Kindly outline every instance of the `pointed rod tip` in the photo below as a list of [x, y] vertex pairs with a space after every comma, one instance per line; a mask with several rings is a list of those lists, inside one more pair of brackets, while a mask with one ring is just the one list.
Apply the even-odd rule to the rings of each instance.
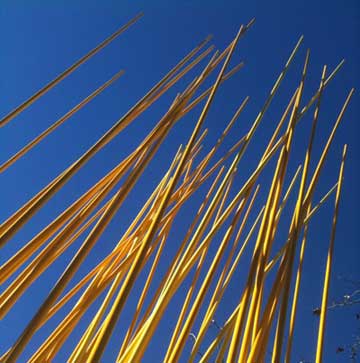
[[254, 24], [256, 20], [255, 16], [254, 18], [252, 18], [246, 26], [248, 28]]

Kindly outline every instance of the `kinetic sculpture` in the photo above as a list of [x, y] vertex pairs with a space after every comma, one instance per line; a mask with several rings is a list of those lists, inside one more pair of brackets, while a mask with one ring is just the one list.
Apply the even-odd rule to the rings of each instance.
[[[137, 305], [118, 347], [117, 363], [141, 362], [150, 341], [155, 337], [160, 320], [166, 318], [174, 322], [172, 336], [160, 340], [167, 348], [163, 361], [167, 363], [182, 362], [229, 362], [252, 363], [265, 362], [270, 351], [274, 363], [285, 362], [290, 363], [308, 228], [312, 217], [331, 195], [335, 193], [335, 207], [325, 273], [315, 362], [322, 363], [328, 295], [337, 219], [346, 151], [344, 146], [338, 179], [321, 200], [313, 200], [319, 177], [337, 130], [353, 93], [352, 89], [343, 105], [314, 170], [310, 166], [322, 94], [342, 66], [342, 61], [330, 74], [324, 66], [318, 89], [310, 100], [304, 100], [303, 94], [309, 62], [308, 50], [298, 85], [268, 141], [259, 140], [265, 146], [256, 167], [250, 170], [241, 168], [241, 173], [248, 178], [242, 185], [233, 185], [239, 164], [257, 130], [302, 42], [300, 38], [257, 116], [248, 129], [229, 150], [219, 157], [215, 155], [248, 102], [245, 98], [217, 141], [206, 155], [199, 158], [208, 130], [202, 130], [210, 107], [220, 86], [242, 67], [242, 62], [229, 71], [228, 65], [239, 41], [252, 26], [252, 22], [240, 28], [235, 38], [223, 52], [216, 51], [198, 74], [175, 99], [153, 129], [136, 148], [49, 224], [11, 256], [0, 268], [0, 284], [7, 284], [0, 296], [0, 314], [3, 318], [37, 278], [76, 241], [82, 239], [82, 243], [58, 280], [19, 337], [0, 358], [3, 363], [17, 363], [24, 348], [31, 343], [33, 335], [66, 305], [72, 307], [65, 317], [34, 352], [28, 363], [53, 362], [58, 352], [74, 330], [81, 328], [82, 334], [67, 358], [70, 363], [100, 362], [125, 305], [132, 295], [136, 296]], [[188, 54], [92, 146], [70, 166], [0, 225], [0, 245], [4, 246], [34, 215], [79, 169], [149, 107], [213, 51], [209, 37]], [[180, 145], [172, 163], [148, 199], [109, 254], [77, 282], [74, 276], [135, 185], [142, 182], [142, 174], [174, 126], [196, 107], [203, 107], [185, 147]], [[173, 242], [178, 250], [172, 260], [161, 258], [171, 229], [182, 207], [200, 188], [210, 185], [182, 239]], [[0, 126], [16, 121], [16, 116], [51, 89], [138, 20], [140, 15], [133, 19], [1, 120]], [[213, 339], [207, 335], [218, 309], [223, 303], [223, 296], [239, 265], [248, 270], [244, 286], [238, 285], [238, 302]], [[3, 173], [64, 122], [122, 75], [120, 71], [18, 152], [0, 166]], [[289, 158], [296, 130], [303, 118], [313, 107], [312, 125], [301, 163], [289, 185], [284, 185], [289, 173]], [[260, 187], [266, 195], [266, 201], [253, 220], [249, 218], [260, 190], [257, 180], [271, 159], [277, 161], [270, 185]], [[291, 193], [296, 194], [294, 206], [286, 205], [291, 217], [288, 234], [279, 236], [283, 242], [281, 250], [274, 250], [273, 245], [282, 213]], [[98, 298], [102, 302], [85, 331], [79, 324], [81, 318]], [[181, 287], [186, 289], [186, 295], [176, 295], [179, 306], [178, 315], [168, 317], [167, 307]], [[221, 64], [212, 87], [198, 95], [200, 87]], [[142, 292], [133, 290], [139, 275], [146, 267], [148, 273], [142, 283]], [[252, 249], [250, 261], [242, 263], [244, 249]], [[204, 261], [214, 250], [210, 265], [204, 270]], [[191, 340], [191, 353], [185, 354], [184, 347]], [[166, 266], [166, 273], [159, 272], [158, 265]], [[244, 236], [245, 226], [249, 232]]]

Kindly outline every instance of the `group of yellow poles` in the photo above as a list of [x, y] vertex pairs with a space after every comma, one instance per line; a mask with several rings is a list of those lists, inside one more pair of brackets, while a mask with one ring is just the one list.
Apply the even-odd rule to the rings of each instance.
[[[292, 345], [296, 325], [297, 307], [301, 298], [301, 283], [310, 219], [334, 192], [335, 204], [325, 269], [315, 362], [322, 363], [327, 306], [336, 227], [346, 154], [346, 144], [343, 149], [338, 179], [333, 181], [334, 186], [318, 201], [313, 198], [323, 166], [353, 92], [349, 93], [336, 119], [318, 160], [313, 160], [312, 153], [323, 93], [342, 65], [343, 61], [329, 74], [324, 65], [318, 89], [308, 101], [303, 99], [311, 53], [307, 51], [303, 68], [295, 90], [268, 140], [253, 141], [264, 145], [262, 155], [252, 155], [258, 164], [249, 170], [241, 162], [304, 39], [299, 39], [249, 129], [222, 155], [216, 156], [224, 141], [249, 101], [248, 96], [242, 101], [215, 144], [205, 153], [207, 130], [204, 124], [219, 87], [243, 66], [242, 62], [228, 71], [229, 65], [239, 41], [252, 25], [253, 21], [240, 27], [236, 36], [222, 52], [215, 51], [208, 37], [181, 60], [92, 146], [65, 170], [0, 225], [0, 247], [10, 242], [16, 234], [83, 165], [187, 74], [212, 54], [208, 61], [182, 92], [178, 93], [156, 125], [127, 156], [0, 266], [0, 282], [4, 287], [0, 295], [0, 315], [3, 319], [36, 280], [66, 251], [77, 241], [83, 241], [47, 296], [17, 339], [1, 356], [0, 363], [22, 362], [22, 353], [26, 346], [33, 346], [32, 337], [58, 313], [64, 318], [47, 336], [26, 361], [30, 363], [48, 363], [56, 361], [56, 355], [76, 329], [81, 337], [74, 344], [67, 361], [73, 363], [100, 363], [117, 324], [122, 326], [122, 335], [114, 340], [118, 350], [117, 363], [142, 362], [151, 341], [166, 348], [163, 362], [231, 363], [292, 362]], [[168, 169], [158, 177], [160, 181], [108, 255], [79, 279], [74, 278], [96, 243], [110, 243], [99, 239], [137, 183], [145, 182], [141, 177], [174, 126], [199, 105], [205, 101], [187, 142], [179, 146]], [[14, 121], [19, 114], [141, 18], [141, 13], [126, 24], [2, 119], [0, 127]], [[121, 70], [37, 137], [0, 165], [0, 173], [4, 172], [18, 160], [123, 74]], [[297, 126], [306, 114], [312, 123], [304, 155], [294, 175], [290, 175], [289, 163]], [[171, 229], [182, 207], [190, 199], [200, 205], [186, 229], [185, 236], [171, 235]], [[208, 334], [219, 308], [227, 309], [228, 318], [219, 328], [215, 337]], [[168, 336], [156, 337], [157, 329], [164, 318], [171, 322], [172, 333]], [[223, 298], [230, 281], [235, 286], [236, 304], [232, 307]], [[287, 234], [280, 235], [279, 224], [284, 208], [291, 218]], [[133, 313], [128, 326], [120, 319], [126, 303]], [[258, 184], [264, 170], [272, 176], [270, 186]], [[213, 83], [207, 90], [199, 90], [220, 65]], [[170, 260], [162, 254], [169, 243], [176, 252]], [[85, 328], [81, 320], [85, 314], [92, 314], [89, 324]], [[175, 299], [179, 308], [169, 311], [168, 306]], [[264, 195], [265, 204], [257, 208], [261, 191]], [[90, 313], [90, 308], [97, 301], [96, 313]], [[239, 269], [245, 278], [237, 282]], [[242, 259], [245, 249], [251, 260]], [[205, 188], [206, 192], [203, 198], [197, 192]], [[291, 193], [296, 202], [288, 203]], [[190, 353], [184, 348], [191, 343]], [[237, 180], [237, 174], [241, 174], [241, 184]], [[312, 172], [310, 162], [316, 166]]]

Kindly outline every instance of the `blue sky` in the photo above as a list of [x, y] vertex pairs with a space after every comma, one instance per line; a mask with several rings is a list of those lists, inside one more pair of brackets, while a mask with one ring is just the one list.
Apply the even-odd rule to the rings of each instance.
[[[209, 34], [214, 34], [213, 43], [222, 50], [235, 35], [240, 24], [256, 17], [256, 23], [238, 46], [233, 62], [245, 60], [245, 67], [219, 91], [206, 123], [210, 130], [207, 147], [214, 142], [238, 105], [249, 94], [250, 102], [226, 144], [230, 147], [250, 125], [297, 40], [303, 33], [305, 40], [276, 100], [272, 105], [242, 166], [245, 171], [254, 166], [262, 146], [298, 81], [306, 49], [311, 48], [310, 67], [304, 98], [309, 98], [318, 86], [323, 64], [333, 69], [343, 57], [347, 62], [326, 91], [321, 112], [313, 161], [318, 158], [331, 127], [351, 87], [357, 88], [354, 97], [337, 134], [319, 184], [316, 200], [333, 185], [336, 179], [343, 144], [348, 142], [349, 148], [336, 242], [330, 300], [336, 299], [352, 289], [339, 276], [360, 280], [359, 267], [358, 209], [360, 176], [359, 164], [359, 66], [360, 62], [359, 39], [360, 6], [356, 0], [332, 1], [214, 1], [82, 1], [14, 1], [2, 0], [0, 4], [0, 67], [1, 71], [0, 94], [0, 118], [139, 12], [146, 14], [139, 22], [45, 96], [0, 130], [0, 163], [5, 160], [120, 69], [125, 69], [125, 75], [38, 146], [0, 176], [1, 194], [0, 221], [4, 220], [13, 212], [81, 155], [153, 85], [189, 51]], [[184, 88], [192, 73], [91, 160], [1, 251], [0, 262], [4, 261], [71, 202], [121, 160], [141, 139], [160, 117], [175, 94]], [[322, 282], [333, 204], [333, 199], [312, 221], [309, 235], [311, 245], [306, 256], [304, 281], [294, 349], [294, 362], [313, 359], [318, 322], [311, 312], [320, 302], [319, 290]], [[198, 113], [194, 113], [175, 128], [145, 173], [144, 178], [109, 227], [89, 258], [87, 264], [93, 266], [101, 254], [109, 251], [126, 225], [158, 181], [180, 144], [185, 142]], [[0, 346], [1, 352], [12, 344], [45, 296], [74, 252], [71, 248], [31, 288], [0, 324]], [[359, 328], [354, 318], [357, 307], [329, 313], [325, 362], [347, 362], [347, 356], [335, 354], [337, 345], [347, 345]], [[157, 362], [162, 358], [161, 336], [167, 336], [173, 323], [165, 318], [143, 362]], [[121, 317], [103, 361], [112, 361], [132, 306], [127, 306]], [[310, 130], [303, 125], [299, 130], [292, 155], [290, 171], [294, 171], [304, 155], [304, 142]], [[222, 310], [217, 318], [220, 323], [237, 301], [240, 290], [236, 285], [230, 287]], [[57, 322], [53, 321], [37, 334], [23, 356], [24, 361]], [[71, 340], [53, 361], [62, 363], [73, 345]], [[169, 317], [176, 313], [180, 300], [175, 299], [169, 310]], [[176, 234], [184, 232], [182, 224], [174, 225], [173, 239], [176, 244]], [[238, 281], [242, 283], [245, 270], [239, 270]], [[179, 217], [185, 221], [190, 218], [184, 211]], [[285, 220], [280, 231], [287, 232]], [[81, 324], [82, 328], [90, 318], [91, 313]], [[170, 246], [167, 253], [171, 255], [175, 249]], [[75, 332], [71, 337], [78, 338], [81, 332]], [[245, 177], [239, 172], [239, 184]], [[266, 189], [258, 202], [264, 201]], [[77, 278], [87, 270], [84, 266]]]

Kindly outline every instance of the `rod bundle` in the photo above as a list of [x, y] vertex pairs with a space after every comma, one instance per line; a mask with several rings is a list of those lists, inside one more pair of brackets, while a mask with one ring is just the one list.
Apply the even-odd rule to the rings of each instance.
[[[18, 337], [0, 359], [4, 363], [18, 362], [25, 347], [33, 347], [28, 363], [55, 362], [59, 352], [77, 330], [78, 340], [72, 342], [67, 361], [72, 363], [101, 362], [117, 327], [121, 326], [121, 334], [116, 340], [116, 363], [143, 362], [152, 341], [164, 351], [163, 362], [230, 363], [291, 362], [298, 307], [301, 296], [305, 249], [311, 251], [310, 230], [312, 216], [335, 193], [334, 215], [329, 227], [331, 234], [323, 280], [323, 291], [316, 349], [316, 363], [322, 363], [327, 304], [337, 222], [347, 147], [343, 149], [338, 178], [320, 200], [314, 199], [319, 179], [338, 128], [344, 116], [354, 90], [350, 91], [337, 116], [317, 161], [312, 154], [316, 139], [316, 130], [324, 92], [342, 66], [343, 61], [331, 72], [324, 66], [317, 89], [308, 101], [304, 97], [310, 58], [308, 50], [296, 85], [279, 120], [274, 122], [273, 133], [262, 139], [256, 133], [303, 41], [300, 37], [254, 120], [242, 121], [248, 129], [231, 147], [227, 147], [228, 136], [249, 102], [249, 96], [243, 99], [214, 144], [208, 146], [206, 120], [219, 90], [243, 65], [242, 61], [230, 69], [230, 63], [241, 40], [254, 24], [253, 20], [239, 28], [235, 37], [223, 51], [215, 51], [209, 36], [185, 56], [92, 146], [52, 181], [4, 221], [0, 227], [0, 246], [5, 246], [35, 215], [83, 166], [113, 139], [122, 137], [121, 132], [190, 72], [197, 69], [196, 76], [178, 93], [150, 132], [113, 168], [7, 259], [0, 267], [0, 282], [4, 287], [0, 295], [0, 316], [4, 318], [39, 278], [66, 252], [76, 248], [71, 260], [36, 311], [29, 311], [31, 318]], [[154, 177], [158, 182], [131, 222], [113, 242], [111, 251], [92, 268], [87, 268], [87, 258], [137, 185], [145, 182], [144, 173], [156, 161], [163, 143], [179, 122], [187, 122], [192, 135], [177, 150], [163, 174]], [[141, 18], [141, 13], [2, 119], [0, 126], [17, 121], [15, 117]], [[16, 166], [16, 161], [31, 150], [124, 73], [120, 71], [11, 157], [0, 164], [0, 174]], [[299, 161], [291, 158], [296, 132], [299, 127], [310, 130]], [[250, 155], [256, 165], [249, 167], [242, 160], [250, 152], [249, 143], [260, 143], [261, 155]], [[170, 323], [170, 335], [159, 337], [158, 328], [165, 319]], [[36, 331], [47, 330], [47, 337], [36, 347], [32, 342]], [[190, 202], [198, 208], [183, 222], [182, 210]], [[232, 305], [225, 298], [231, 284], [236, 303]], [[63, 317], [55, 328], [47, 328], [55, 315]], [[184, 235], [172, 233], [173, 226], [182, 223]], [[216, 316], [221, 309], [227, 317], [222, 324], [217, 322]], [[286, 232], [280, 226], [285, 212], [289, 219]], [[271, 176], [267, 185], [260, 185], [264, 173]], [[124, 320], [123, 309], [132, 310], [132, 315]], [[166, 252], [169, 244], [174, 252], [170, 257]], [[202, 87], [207, 82], [213, 82], [205, 92]], [[290, 164], [295, 162], [297, 169], [294, 175]], [[88, 324], [83, 323], [83, 316], [90, 316]], [[193, 109], [199, 110], [199, 117], [194, 117]], [[88, 270], [79, 278], [79, 270]], [[219, 326], [214, 336], [213, 324]]]

